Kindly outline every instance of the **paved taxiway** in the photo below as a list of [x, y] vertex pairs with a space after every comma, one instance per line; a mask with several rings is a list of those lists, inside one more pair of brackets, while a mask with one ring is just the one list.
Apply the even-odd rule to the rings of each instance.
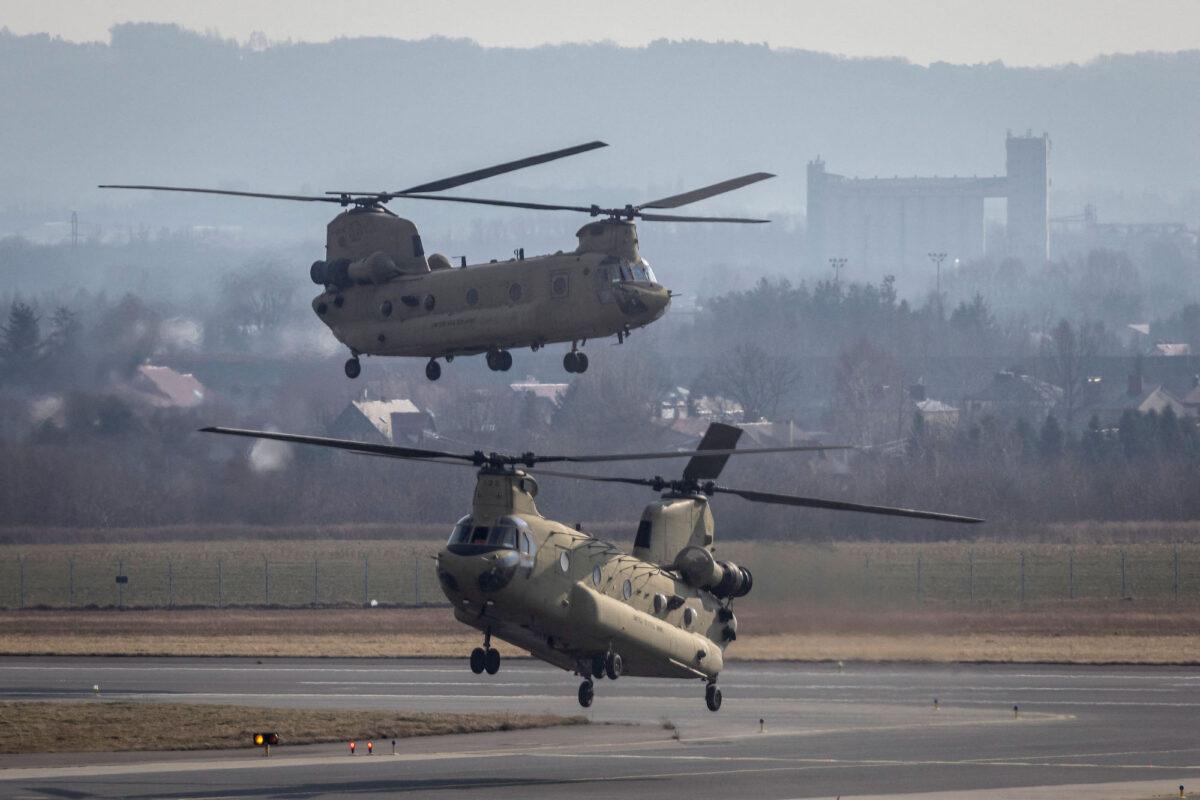
[[[1163, 797], [1180, 784], [1200, 786], [1200, 670], [1185, 668], [1006, 666], [835, 665], [732, 663], [722, 677], [725, 705], [718, 715], [704, 709], [702, 684], [631, 679], [598, 682], [592, 721], [637, 723], [402, 741], [398, 757], [382, 742], [377, 756], [347, 756], [343, 746], [279, 747], [268, 761], [253, 749], [230, 753], [92, 755], [61, 758], [0, 756], [0, 797], [381, 797], [385, 796], [511, 798], [571, 796], [577, 798], [753, 797], [757, 799], [848, 796], [941, 791], [986, 790], [979, 797], [1036, 797], [1033, 786], [1056, 786], [1043, 796], [1062, 796], [1066, 785], [1089, 784], [1088, 797]], [[402, 660], [0, 658], [0, 699], [82, 699], [99, 683], [103, 697], [162, 702], [214, 702], [252, 705], [461, 711], [502, 710], [575, 714], [577, 678], [533, 661], [507, 661], [497, 676], [473, 676], [462, 661]], [[662, 724], [669, 719], [679, 738]]]

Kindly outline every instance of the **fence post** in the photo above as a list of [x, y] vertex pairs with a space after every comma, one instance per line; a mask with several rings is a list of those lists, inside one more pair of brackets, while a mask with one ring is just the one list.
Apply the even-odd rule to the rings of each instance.
[[1121, 599], [1123, 599], [1127, 596], [1126, 587], [1126, 563], [1125, 552], [1123, 549], [1120, 553], [1120, 564], [1121, 586]]
[[25, 605], [25, 561], [24, 556], [18, 556], [19, 586], [19, 608], [23, 609]]
[[1020, 553], [1020, 573], [1019, 598], [1021, 602], [1025, 601], [1026, 588], [1025, 571], [1025, 555], [1022, 550]]
[[174, 608], [174, 589], [173, 562], [168, 558], [167, 563], [168, 595], [168, 608]]
[[869, 572], [870, 568], [870, 556], [867, 552], [864, 556], [863, 579], [862, 590], [863, 600], [866, 600], [870, 593], [870, 576]]
[[263, 556], [264, 566], [264, 605], [270, 606], [270, 582], [269, 561], [266, 555]]
[[1174, 547], [1173, 560], [1173, 594], [1175, 602], [1178, 602], [1179, 596], [1179, 576], [1180, 572], [1179, 569], [1180, 563], [1178, 546]]
[[74, 561], [73, 557], [72, 559], [68, 559], [68, 607], [74, 607], [75, 603]]
[[312, 605], [315, 606], [318, 604], [319, 592], [319, 560], [314, 556], [313, 569], [313, 596]]
[[916, 595], [919, 600], [922, 596], [922, 557], [920, 553], [918, 553], [916, 565]]
[[370, 599], [369, 594], [369, 557], [364, 554], [363, 561], [363, 603], [364, 607], [369, 606]]
[[[118, 609], [123, 609], [123, 594], [124, 584], [120, 582], [117, 583], [118, 595]], [[118, 558], [117, 576], [119, 577], [124, 574], [123, 565], [123, 561]]]
[[420, 605], [421, 601], [420, 590], [420, 556], [415, 554], [413, 561], [413, 575], [415, 602], [416, 605]]
[[223, 582], [222, 561], [219, 557], [216, 562], [217, 578], [217, 604], [218, 608], [223, 608]]
[[969, 599], [973, 601], [975, 596], [974, 580], [975, 574], [973, 551], [972, 547], [968, 552], [968, 564], [969, 568], [968, 587]]
[[1073, 550], [1069, 552], [1068, 575], [1068, 598], [1072, 600], [1074, 599], [1074, 555]]

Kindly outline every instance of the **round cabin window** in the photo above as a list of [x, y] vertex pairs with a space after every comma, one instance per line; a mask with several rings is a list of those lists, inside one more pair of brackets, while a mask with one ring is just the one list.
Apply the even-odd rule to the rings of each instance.
[[569, 570], [569, 566], [570, 566], [568, 553], [564, 551], [560, 554], [559, 561], [559, 565], [561, 570], [566, 574]]
[[424, 297], [424, 307], [426, 311], [431, 311], [434, 309], [436, 302], [435, 297], [431, 294]]
[[633, 590], [631, 581], [628, 579], [626, 579], [623, 584], [622, 591], [623, 596], [627, 601], [631, 598]]
[[466, 294], [466, 303], [470, 306], [474, 306], [478, 303], [479, 297], [478, 289], [473, 288], [469, 288]]
[[595, 586], [598, 587], [601, 585], [602, 579], [602, 573], [600, 567], [596, 566], [593, 570], [592, 575], [592, 580]]
[[694, 610], [690, 607], [685, 609], [683, 616], [683, 621], [685, 626], [690, 627], [694, 623], [696, 614]]
[[393, 310], [392, 302], [386, 300], [382, 302], [380, 308], [380, 312], [383, 317], [390, 317]]
[[508, 295], [512, 302], [518, 302], [522, 296], [522, 289], [520, 284], [515, 283], [509, 286]]
[[558, 275], [553, 278], [552, 285], [553, 294], [557, 297], [562, 297], [566, 295], [568, 290], [568, 281], [565, 275]]

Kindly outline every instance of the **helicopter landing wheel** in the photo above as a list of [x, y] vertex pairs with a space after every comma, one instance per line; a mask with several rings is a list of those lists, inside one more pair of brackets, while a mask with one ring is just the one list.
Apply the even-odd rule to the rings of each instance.
[[605, 657], [605, 673], [609, 679], [614, 680], [620, 677], [623, 671], [623, 660], [621, 656], [614, 652], [609, 652]]
[[586, 372], [588, 365], [588, 358], [584, 353], [575, 351], [570, 351], [563, 357], [563, 365], [565, 370], [570, 373], [581, 373]]
[[470, 655], [470, 667], [472, 672], [478, 675], [483, 673], [486, 665], [486, 654], [483, 648], [477, 648], [473, 649]]
[[715, 683], [709, 683], [706, 688], [705, 695], [706, 704], [709, 710], [716, 713], [721, 708], [722, 700], [722, 693]]
[[587, 708], [591, 706], [594, 698], [594, 687], [591, 680], [585, 680], [580, 685], [578, 692], [578, 699], [579, 703], [582, 707]]
[[361, 372], [361, 363], [357, 357], [352, 357], [345, 362], [344, 369], [346, 376], [351, 379], [357, 378]]
[[593, 678], [600, 679], [605, 676], [605, 659], [603, 655], [598, 655], [593, 657], [591, 665], [591, 673]]
[[428, 380], [435, 381], [439, 379], [441, 375], [441, 367], [434, 359], [430, 359], [425, 368], [425, 373]]
[[485, 652], [485, 658], [484, 665], [486, 670], [489, 675], [494, 675], [499, 671], [501, 658], [499, 653], [496, 649], [488, 648]]
[[507, 371], [512, 367], [513, 361], [511, 353], [504, 350], [496, 350], [488, 352], [485, 358], [488, 366], [492, 371]]

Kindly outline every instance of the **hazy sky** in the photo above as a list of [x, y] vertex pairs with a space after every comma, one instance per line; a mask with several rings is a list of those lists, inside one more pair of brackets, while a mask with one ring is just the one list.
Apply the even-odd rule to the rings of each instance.
[[213, 31], [243, 41], [257, 30], [274, 40], [322, 41], [342, 36], [376, 35], [414, 39], [437, 35], [470, 38], [489, 46], [530, 46], [548, 43], [610, 40], [625, 45], [640, 45], [656, 39], [736, 40], [862, 56], [902, 56], [918, 63], [943, 61], [970, 63], [1000, 59], [1013, 66], [1085, 61], [1099, 54], [1151, 50], [1172, 51], [1200, 48], [1200, 0], [713, 0], [452, 0], [323, 0], [301, 3], [290, 0], [0, 0], [0, 24], [17, 33], [46, 32], [74, 41], [107, 40], [108, 26], [125, 21], [173, 22], [192, 29]]

